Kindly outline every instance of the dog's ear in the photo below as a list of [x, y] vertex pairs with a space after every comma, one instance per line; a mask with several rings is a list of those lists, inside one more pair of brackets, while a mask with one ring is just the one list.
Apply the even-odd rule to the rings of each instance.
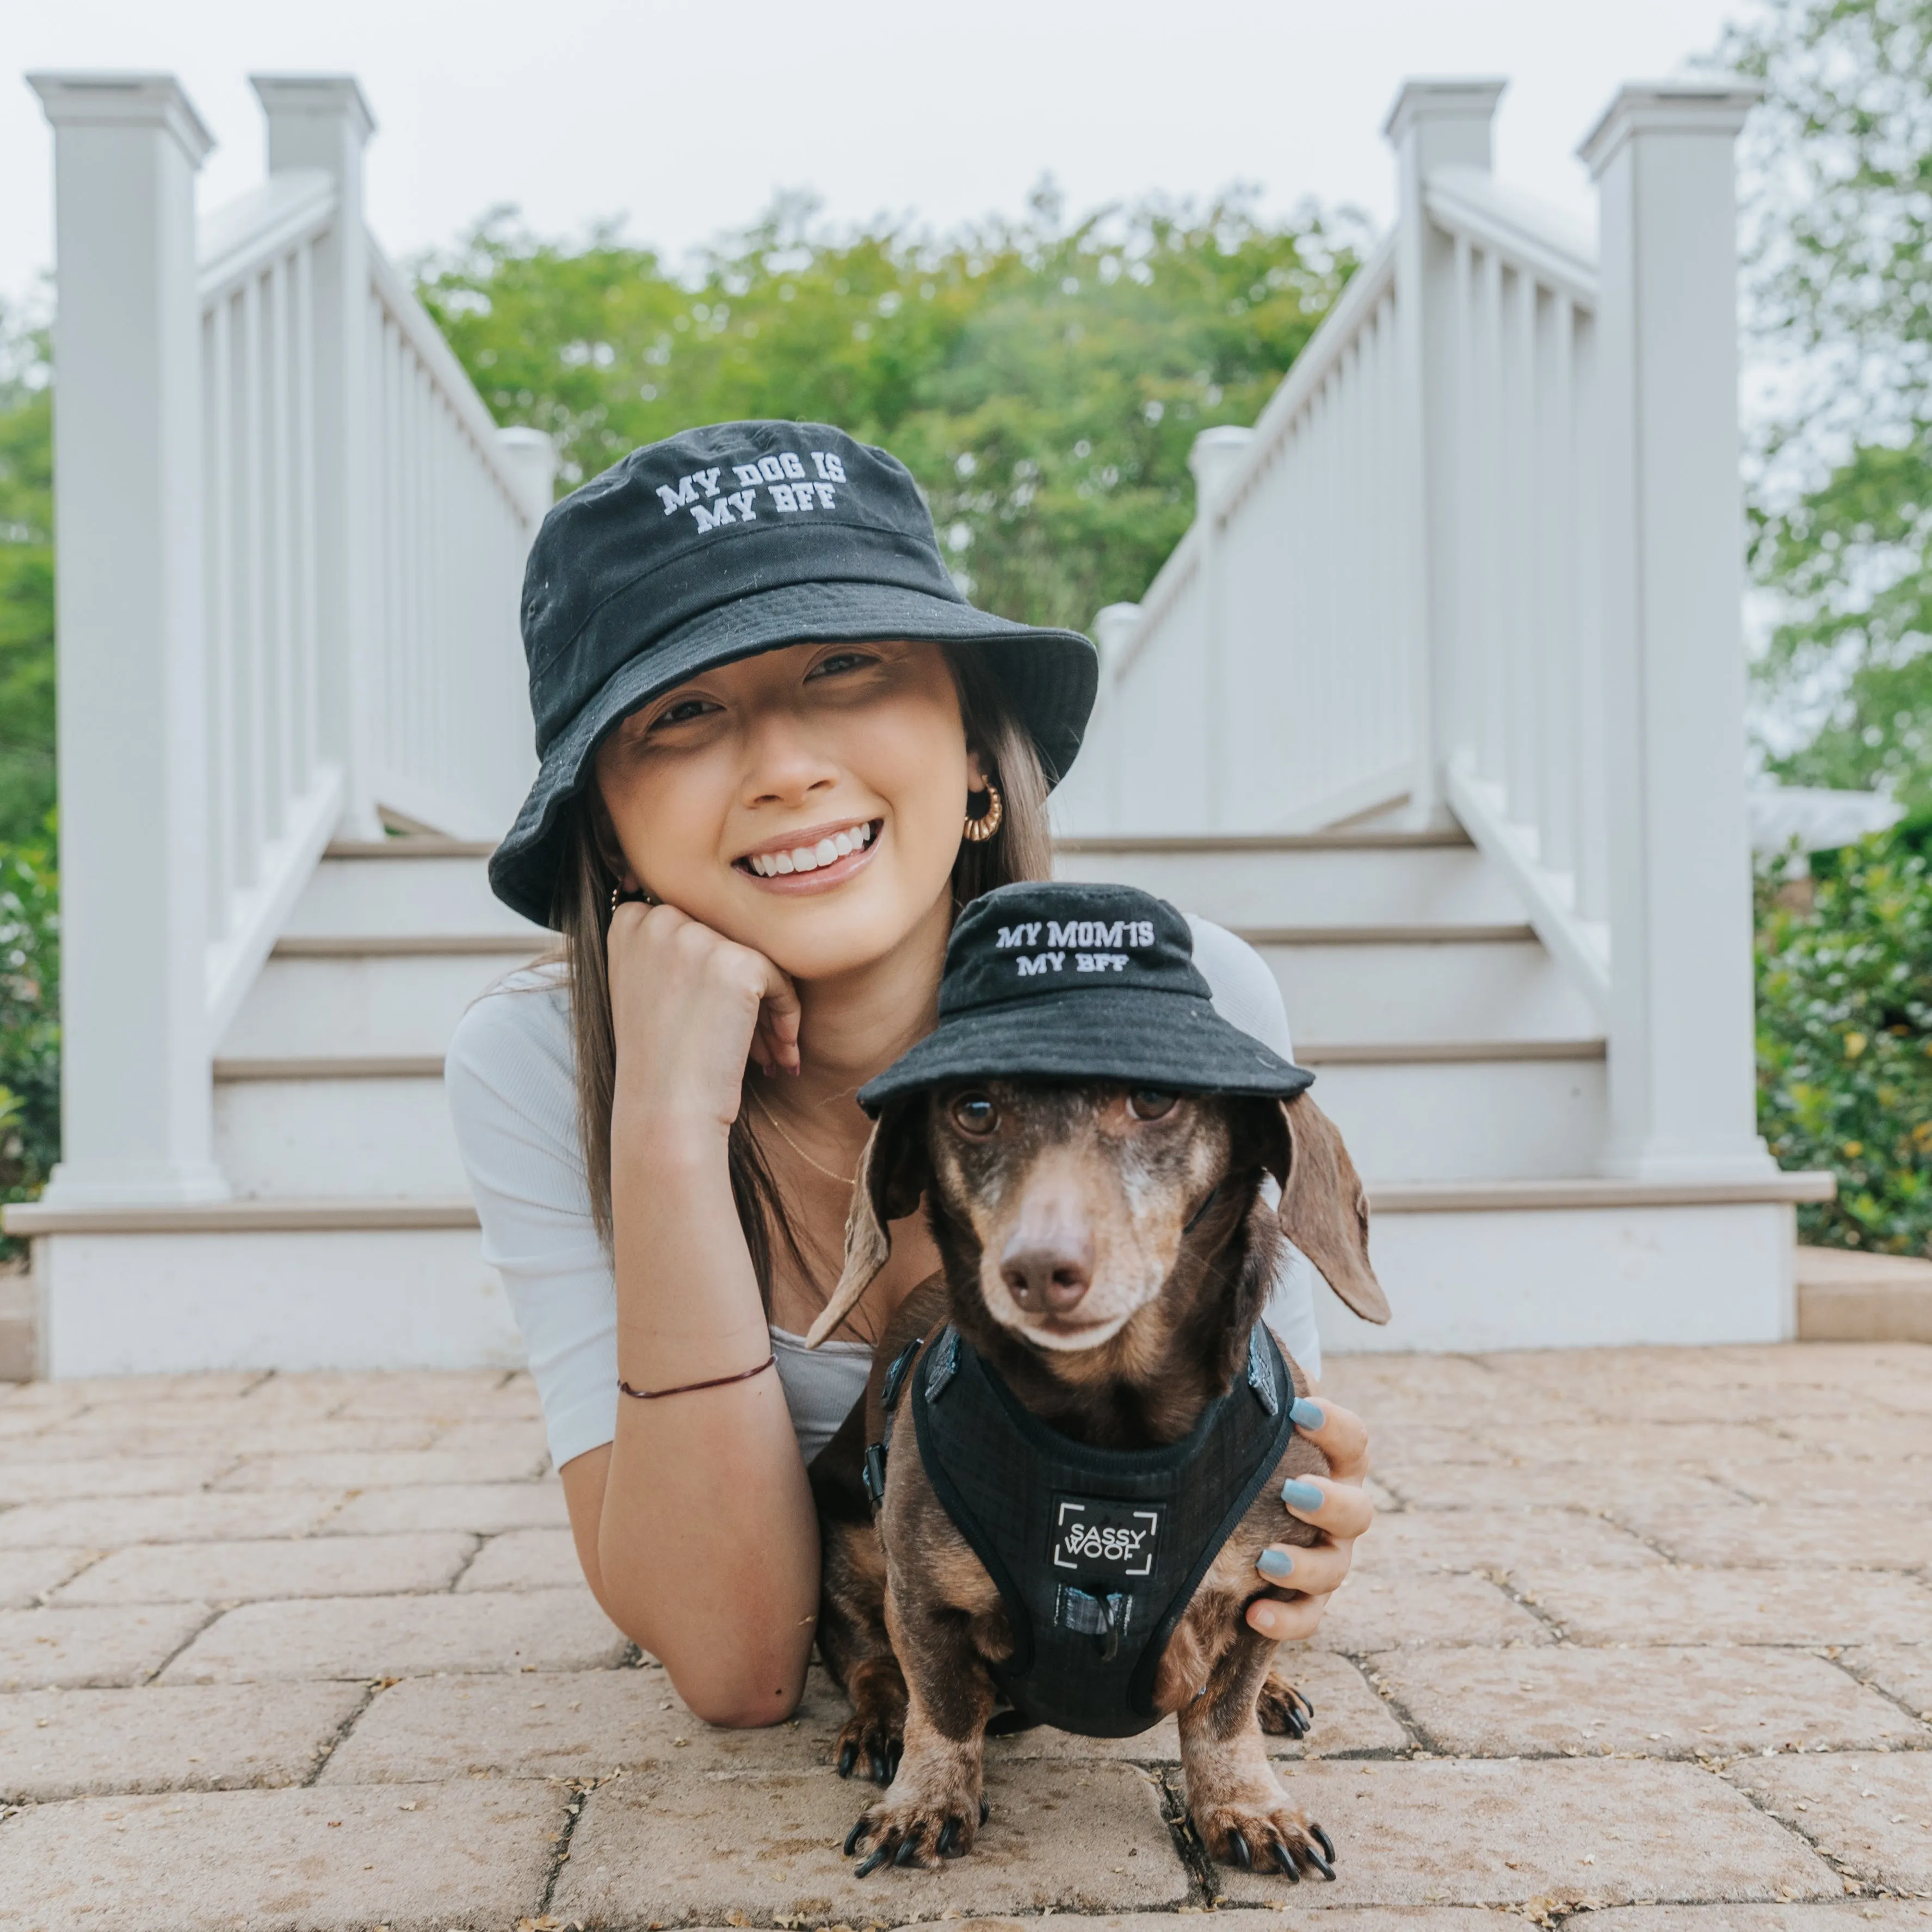
[[855, 1306], [890, 1256], [889, 1223], [914, 1212], [926, 1186], [925, 1099], [922, 1095], [886, 1108], [875, 1125], [860, 1160], [846, 1232], [844, 1267], [832, 1297], [806, 1334], [806, 1346], [814, 1348], [834, 1332]]
[[1282, 1184], [1280, 1223], [1288, 1239], [1310, 1260], [1339, 1298], [1358, 1316], [1376, 1324], [1388, 1322], [1391, 1311], [1370, 1264], [1368, 1251], [1369, 1214], [1365, 1191], [1336, 1126], [1305, 1092], [1279, 1104], [1282, 1133], [1268, 1162]]

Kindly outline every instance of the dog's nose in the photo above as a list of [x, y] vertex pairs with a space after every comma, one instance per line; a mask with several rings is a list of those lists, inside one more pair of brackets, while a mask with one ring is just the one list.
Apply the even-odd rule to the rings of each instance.
[[1092, 1280], [1092, 1245], [1090, 1234], [1084, 1228], [1055, 1228], [1049, 1237], [1024, 1228], [1016, 1232], [1002, 1255], [1002, 1279], [1018, 1306], [1030, 1312], [1058, 1315], [1072, 1310], [1088, 1292]]

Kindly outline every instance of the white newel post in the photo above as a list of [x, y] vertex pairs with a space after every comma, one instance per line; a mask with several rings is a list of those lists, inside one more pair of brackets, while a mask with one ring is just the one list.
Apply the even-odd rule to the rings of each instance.
[[554, 502], [554, 483], [558, 465], [556, 446], [547, 433], [530, 428], [515, 425], [500, 428], [496, 434], [499, 450], [514, 478], [519, 500], [534, 532]]
[[1603, 458], [1604, 629], [1612, 961], [1609, 1037], [1610, 1172], [1647, 1180], [1760, 1174], [1773, 1165], [1755, 1131], [1750, 866], [1743, 794], [1745, 668], [1741, 612], [1744, 533], [1739, 484], [1734, 140], [1758, 89], [1722, 79], [1624, 86], [1579, 150], [1598, 182], [1600, 203], [1600, 393]]
[[1197, 492], [1196, 526], [1198, 533], [1203, 618], [1203, 796], [1208, 827], [1219, 830], [1227, 816], [1224, 750], [1228, 689], [1226, 670], [1228, 618], [1225, 606], [1220, 503], [1254, 436], [1252, 429], [1229, 424], [1203, 430], [1192, 440], [1189, 459]]
[[58, 738], [62, 928], [63, 1153], [44, 1198], [58, 1207], [206, 1201], [226, 1192], [212, 1157], [211, 1051], [206, 1005], [208, 809], [200, 394], [200, 313], [196, 288], [194, 176], [212, 138], [172, 76], [43, 74], [29, 77], [55, 131], [58, 308], [54, 326]]
[[324, 756], [340, 763], [344, 775], [344, 835], [355, 838], [381, 835], [374, 796], [376, 681], [370, 657], [369, 518], [373, 513], [367, 360], [370, 289], [363, 196], [363, 152], [376, 124], [358, 83], [352, 76], [256, 74], [250, 77], [267, 122], [268, 171], [322, 170], [336, 182], [337, 218], [314, 251], [314, 358], [318, 406], [314, 430], [319, 737]]
[[1429, 172], [1444, 165], [1492, 170], [1493, 116], [1506, 83], [1503, 79], [1408, 81], [1387, 116], [1382, 132], [1395, 150], [1399, 183], [1395, 273], [1397, 352], [1400, 369], [1400, 456], [1394, 479], [1400, 500], [1402, 611], [1414, 646], [1412, 700], [1416, 742], [1411, 814], [1426, 822], [1442, 814], [1442, 764], [1453, 746], [1456, 722], [1445, 715], [1448, 698], [1445, 654], [1456, 647], [1451, 631], [1458, 484], [1454, 465], [1457, 411], [1453, 242], [1428, 218], [1424, 198]]

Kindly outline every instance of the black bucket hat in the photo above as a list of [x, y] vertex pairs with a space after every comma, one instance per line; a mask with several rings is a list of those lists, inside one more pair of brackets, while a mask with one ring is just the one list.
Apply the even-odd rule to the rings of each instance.
[[1221, 1017], [1192, 956], [1192, 934], [1184, 916], [1168, 902], [1129, 886], [1065, 882], [1016, 884], [996, 889], [971, 902], [957, 919], [947, 944], [936, 1030], [857, 1092], [859, 1104], [875, 1117], [886, 1103], [915, 1090], [971, 1080], [994, 1078], [1115, 1082], [1179, 1093], [1225, 1093], [1292, 1098], [1315, 1078]]
[[1097, 685], [1097, 655], [1080, 633], [1026, 626], [979, 611], [965, 601], [942, 560], [929, 513], [910, 473], [898, 460], [828, 425], [751, 420], [700, 428], [637, 450], [550, 509], [532, 547], [520, 608], [540, 772], [516, 820], [489, 862], [496, 896], [532, 921], [552, 923], [563, 808], [587, 780], [596, 746], [627, 714], [700, 671], [782, 646], [806, 642], [908, 639], [971, 645], [987, 652], [1040, 753], [1050, 784], [1063, 776], [1078, 748]]

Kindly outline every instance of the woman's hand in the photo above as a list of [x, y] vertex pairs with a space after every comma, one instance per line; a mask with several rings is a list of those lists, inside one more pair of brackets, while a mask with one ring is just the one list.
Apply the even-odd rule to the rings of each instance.
[[1318, 1627], [1330, 1597], [1346, 1577], [1352, 1561], [1354, 1540], [1370, 1527], [1375, 1508], [1361, 1486], [1369, 1467], [1366, 1426], [1353, 1412], [1324, 1397], [1297, 1399], [1292, 1412], [1299, 1432], [1324, 1452], [1331, 1474], [1292, 1480], [1284, 1486], [1282, 1499], [1289, 1514], [1322, 1532], [1320, 1540], [1311, 1548], [1274, 1544], [1262, 1554], [1256, 1567], [1269, 1581], [1299, 1593], [1289, 1602], [1260, 1600], [1249, 1606], [1246, 1621], [1260, 1634], [1277, 1640], [1310, 1637]]
[[617, 1112], [712, 1119], [727, 1129], [737, 1114], [746, 1061], [797, 1072], [800, 1002], [790, 980], [762, 953], [731, 940], [668, 905], [619, 904], [610, 923], [608, 954], [616, 1052]]

